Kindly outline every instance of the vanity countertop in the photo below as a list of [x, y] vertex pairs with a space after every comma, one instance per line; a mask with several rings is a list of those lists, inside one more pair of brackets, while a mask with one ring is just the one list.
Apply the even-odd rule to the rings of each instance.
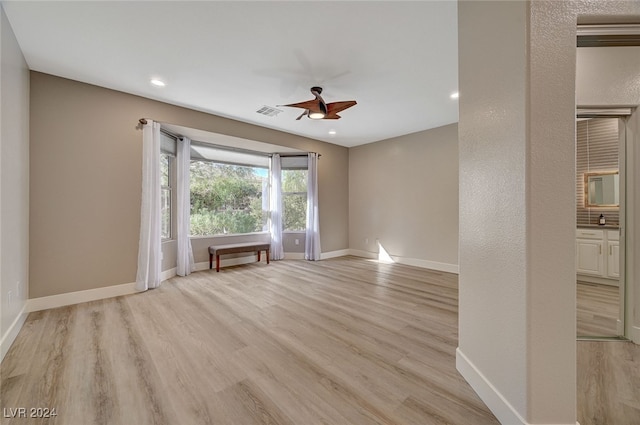
[[576, 228], [583, 228], [594, 229], [596, 228], [614, 230], [619, 230], [619, 226], [617, 225], [599, 225], [595, 224], [589, 225], [580, 224], [576, 226], [578, 227]]

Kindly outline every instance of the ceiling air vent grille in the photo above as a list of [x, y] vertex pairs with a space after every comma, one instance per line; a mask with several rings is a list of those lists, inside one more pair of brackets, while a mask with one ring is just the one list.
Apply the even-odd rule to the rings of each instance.
[[267, 116], [274, 117], [272, 116], [276, 116], [283, 111], [272, 107], [270, 107], [265, 105], [256, 111], [258, 113]]

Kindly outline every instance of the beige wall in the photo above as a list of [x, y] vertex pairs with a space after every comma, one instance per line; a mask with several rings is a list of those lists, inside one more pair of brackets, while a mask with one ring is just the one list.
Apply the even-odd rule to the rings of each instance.
[[[141, 132], [135, 128], [139, 118], [144, 117], [163, 122], [320, 153], [319, 184], [320, 220], [322, 252], [348, 249], [348, 152], [346, 148], [240, 122], [74, 81], [36, 72], [31, 72], [31, 267], [30, 298], [133, 282], [136, 274], [141, 186]], [[195, 258], [203, 259], [198, 251]]]
[[458, 269], [458, 143], [457, 123], [445, 126], [383, 141], [351, 148], [349, 152], [349, 213], [349, 245], [351, 249], [378, 254], [377, 238], [385, 250], [399, 261], [445, 269]]
[[20, 328], [26, 315], [22, 313], [28, 295], [29, 267], [29, 126], [29, 72], [3, 8], [0, 4], [0, 63], [0, 90], [1, 94], [0, 113], [0, 277], [0, 335], [2, 343], [0, 350], [0, 361], [5, 354]]
[[578, 106], [638, 106], [640, 97], [640, 81], [637, 76], [640, 68], [640, 46], [625, 46], [623, 47], [585, 47], [577, 49], [576, 64], [576, 102]]

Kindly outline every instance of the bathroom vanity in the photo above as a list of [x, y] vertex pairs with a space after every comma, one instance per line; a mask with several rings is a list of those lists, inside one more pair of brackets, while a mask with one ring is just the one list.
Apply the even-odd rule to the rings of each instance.
[[615, 286], [618, 286], [620, 274], [620, 261], [619, 248], [620, 234], [618, 226], [581, 226], [576, 229], [576, 261], [578, 280]]

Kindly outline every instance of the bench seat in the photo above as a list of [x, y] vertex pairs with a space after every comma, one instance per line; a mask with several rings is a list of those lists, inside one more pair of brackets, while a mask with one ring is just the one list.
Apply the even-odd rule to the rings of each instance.
[[209, 246], [208, 250], [209, 250], [210, 269], [212, 269], [213, 257], [216, 256], [216, 271], [219, 272], [220, 268], [220, 255], [229, 254], [248, 252], [257, 252], [258, 259], [256, 261], [261, 262], [261, 251], [266, 251], [267, 264], [269, 264], [269, 259], [270, 243], [266, 243], [244, 242], [246, 243], [224, 244]]

